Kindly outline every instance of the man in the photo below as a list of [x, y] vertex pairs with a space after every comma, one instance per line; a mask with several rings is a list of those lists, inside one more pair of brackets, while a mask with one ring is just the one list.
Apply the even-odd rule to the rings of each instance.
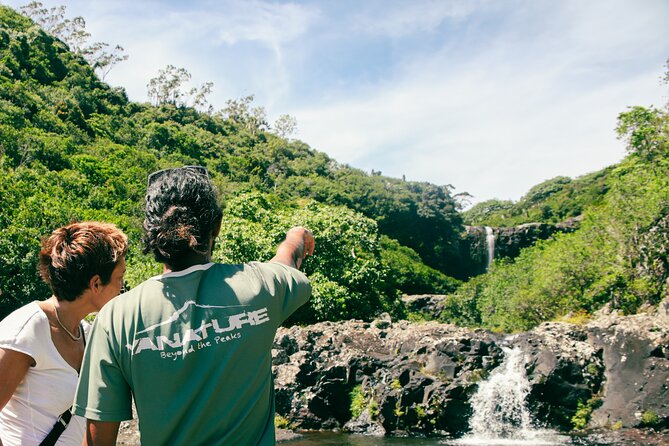
[[314, 238], [306, 228], [290, 229], [270, 263], [251, 262], [240, 266], [211, 263], [211, 255], [220, 227], [222, 214], [206, 170], [198, 165], [156, 172], [149, 177], [144, 225], [145, 252], [151, 252], [164, 267], [164, 273], [144, 282], [104, 308], [97, 316], [85, 356], [73, 412], [87, 418], [87, 444], [114, 445], [120, 421], [132, 418], [131, 394], [135, 399], [142, 445], [274, 445], [274, 397], [271, 370], [271, 348], [276, 331], [282, 322], [309, 298], [311, 290], [308, 280], [298, 269], [306, 256], [314, 253]]

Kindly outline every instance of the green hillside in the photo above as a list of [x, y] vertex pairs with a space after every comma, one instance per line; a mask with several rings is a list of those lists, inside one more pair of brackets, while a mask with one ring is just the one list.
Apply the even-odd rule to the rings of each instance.
[[[529, 215], [544, 208], [563, 219], [583, 211], [580, 229], [572, 233], [560, 234], [524, 250], [513, 260], [496, 261], [488, 273], [472, 279], [449, 297], [442, 317], [445, 321], [509, 331], [525, 330], [544, 321], [566, 316], [581, 319], [604, 305], [629, 313], [651, 308], [669, 295], [669, 114], [666, 109], [634, 107], [619, 115], [617, 132], [627, 144], [628, 155], [620, 164], [576, 180], [552, 180], [535, 187], [519, 203], [510, 205], [509, 209], [526, 209]], [[498, 209], [480, 217], [482, 221], [489, 223], [504, 221], [505, 212]], [[509, 218], [522, 222], [523, 215], [509, 213]], [[531, 204], [533, 196], [542, 196], [534, 208]], [[564, 204], [575, 210], [560, 214]], [[573, 201], [567, 198], [574, 193]]]
[[559, 223], [580, 215], [590, 206], [600, 204], [609, 188], [609, 181], [613, 167], [609, 167], [574, 179], [562, 175], [545, 181], [533, 187], [517, 202], [493, 199], [482, 202], [477, 204], [463, 213], [465, 224], [480, 226], [509, 227], [532, 222]]
[[78, 219], [100, 219], [118, 223], [131, 237], [127, 277], [130, 287], [157, 271], [153, 261], [141, 255], [140, 231], [146, 176], [160, 168], [196, 164], [207, 166], [226, 206], [224, 226], [216, 259], [235, 262], [268, 258], [290, 224], [306, 224], [315, 231], [319, 254], [304, 265], [315, 282], [315, 299], [297, 318], [304, 321], [350, 317], [368, 318], [381, 311], [399, 311], [398, 298], [401, 292], [453, 291], [458, 282], [445, 274], [463, 276], [458, 269], [458, 242], [463, 223], [449, 188], [368, 174], [339, 163], [302, 142], [284, 139], [274, 134], [262, 123], [251, 120], [249, 103], [237, 100], [235, 114], [225, 110], [204, 113], [170, 100], [158, 106], [130, 102], [122, 88], [112, 88], [100, 81], [84, 58], [70, 51], [66, 44], [44, 32], [30, 20], [6, 7], [0, 9], [0, 317], [29, 300], [44, 298], [50, 293], [37, 277], [35, 263], [40, 239], [56, 227]]

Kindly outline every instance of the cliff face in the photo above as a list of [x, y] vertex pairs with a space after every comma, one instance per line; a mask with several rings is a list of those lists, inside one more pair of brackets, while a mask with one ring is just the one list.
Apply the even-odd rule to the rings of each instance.
[[648, 425], [663, 426], [669, 419], [668, 391], [669, 378], [669, 318], [665, 309], [651, 315], [619, 316], [614, 314], [602, 315], [590, 324], [546, 323], [529, 332], [507, 337], [480, 330], [471, 331], [450, 325], [434, 323], [416, 324], [378, 320], [370, 324], [356, 321], [280, 329], [274, 347], [277, 412], [299, 429], [325, 429], [344, 428], [349, 431], [376, 435], [395, 434], [445, 434], [459, 436], [468, 430], [472, 408], [470, 400], [481, 382], [504, 361], [503, 347], [519, 347], [524, 353], [526, 370], [531, 389], [526, 404], [536, 422], [564, 431], [571, 430], [576, 414], [590, 427], [631, 427]]
[[[494, 258], [516, 258], [522, 249], [532, 246], [539, 240], [545, 240], [557, 233], [572, 232], [579, 228], [581, 217], [577, 217], [558, 224], [536, 223], [528, 223], [517, 226], [509, 227], [490, 228], [494, 237]], [[468, 226], [465, 233], [460, 242], [460, 248], [463, 267], [470, 276], [480, 274], [486, 271], [489, 259], [486, 227], [480, 226]]]
[[[434, 323], [416, 325], [405, 321], [393, 324], [387, 320], [378, 320], [371, 324], [355, 321], [340, 323], [324, 323], [302, 328], [281, 329], [275, 341], [274, 360], [277, 411], [299, 429], [331, 429], [344, 427], [353, 432], [377, 434], [381, 435], [397, 431], [407, 431], [411, 433], [446, 432], [462, 433], [467, 429], [467, 419], [471, 411], [468, 400], [476, 389], [476, 383], [498, 364], [503, 358], [498, 336], [482, 331], [472, 332], [458, 327]], [[352, 406], [351, 393], [356, 401]]]

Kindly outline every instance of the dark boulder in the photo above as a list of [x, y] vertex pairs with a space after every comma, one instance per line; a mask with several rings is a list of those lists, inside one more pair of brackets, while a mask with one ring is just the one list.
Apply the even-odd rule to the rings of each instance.
[[[501, 361], [503, 354], [497, 346], [497, 336], [485, 331], [475, 332], [449, 325], [435, 323], [413, 324], [404, 321], [397, 323], [381, 320], [370, 324], [358, 321], [349, 321], [336, 324], [324, 323], [302, 328], [281, 329], [275, 341], [275, 380], [278, 412], [299, 429], [344, 428], [354, 432], [375, 435], [400, 432], [428, 434], [437, 433], [461, 434], [468, 429], [469, 399], [476, 388], [476, 383]], [[355, 393], [360, 412], [355, 415], [351, 409]], [[295, 345], [294, 340], [301, 351], [290, 354], [284, 349]]]

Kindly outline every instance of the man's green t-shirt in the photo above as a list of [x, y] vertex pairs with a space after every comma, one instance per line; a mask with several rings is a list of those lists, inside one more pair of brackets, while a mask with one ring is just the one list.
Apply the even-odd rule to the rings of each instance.
[[85, 355], [74, 405], [74, 413], [92, 420], [115, 421], [131, 419], [131, 394], [135, 399], [142, 445], [274, 445], [274, 400], [271, 370], [271, 348], [276, 331], [282, 322], [309, 298], [311, 290], [307, 277], [297, 270], [281, 264], [252, 262], [241, 265], [206, 264], [152, 278], [106, 305], [96, 318]]

